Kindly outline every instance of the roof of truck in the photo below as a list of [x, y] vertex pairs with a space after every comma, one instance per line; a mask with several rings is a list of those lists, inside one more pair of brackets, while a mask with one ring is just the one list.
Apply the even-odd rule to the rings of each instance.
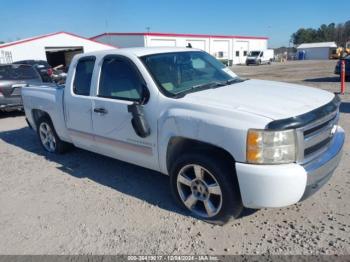
[[97, 55], [118, 54], [132, 54], [139, 57], [149, 55], [163, 53], [179, 52], [194, 51], [203, 51], [198, 49], [193, 48], [175, 47], [137, 47], [135, 48], [123, 48], [106, 50], [94, 52], [86, 53], [82, 54], [81, 56]]

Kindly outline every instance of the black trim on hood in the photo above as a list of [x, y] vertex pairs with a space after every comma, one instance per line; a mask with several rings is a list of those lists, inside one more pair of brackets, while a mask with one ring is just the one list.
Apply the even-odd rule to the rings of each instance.
[[307, 113], [301, 115], [288, 118], [285, 119], [275, 120], [269, 123], [266, 127], [266, 129], [271, 130], [276, 130], [293, 129], [301, 127], [311, 123], [314, 121], [326, 116], [338, 110], [341, 101], [338, 95], [335, 94], [335, 97], [328, 103]]

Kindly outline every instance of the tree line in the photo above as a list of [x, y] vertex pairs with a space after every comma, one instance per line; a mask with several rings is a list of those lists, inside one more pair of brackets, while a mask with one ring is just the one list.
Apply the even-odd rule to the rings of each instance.
[[311, 28], [301, 28], [291, 35], [291, 42], [295, 45], [299, 45], [303, 43], [322, 42], [336, 42], [338, 46], [345, 46], [346, 41], [350, 41], [350, 20], [339, 24], [331, 23], [329, 25], [323, 24], [317, 29]]

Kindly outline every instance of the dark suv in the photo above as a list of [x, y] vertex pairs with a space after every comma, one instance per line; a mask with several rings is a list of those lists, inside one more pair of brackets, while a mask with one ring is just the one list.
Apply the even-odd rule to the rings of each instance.
[[51, 66], [46, 62], [48, 61], [40, 60], [20, 60], [22, 61], [17, 61], [13, 63], [16, 64], [25, 64], [33, 66], [38, 72], [40, 75], [44, 83], [45, 82], [53, 82], [52, 77], [53, 70]]
[[9, 111], [18, 109], [22, 109], [23, 106], [21, 96], [21, 88], [25, 86], [32, 85], [42, 85], [43, 82], [39, 74], [33, 67], [29, 65], [8, 64], [0, 65], [0, 111]]

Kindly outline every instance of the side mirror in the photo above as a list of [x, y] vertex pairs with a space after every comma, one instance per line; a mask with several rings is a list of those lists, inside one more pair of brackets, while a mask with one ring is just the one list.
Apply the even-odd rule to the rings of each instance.
[[141, 137], [144, 138], [150, 135], [151, 131], [149, 126], [144, 116], [143, 105], [136, 102], [128, 106], [128, 112], [132, 113], [132, 118], [131, 122], [133, 127], [136, 134]]

